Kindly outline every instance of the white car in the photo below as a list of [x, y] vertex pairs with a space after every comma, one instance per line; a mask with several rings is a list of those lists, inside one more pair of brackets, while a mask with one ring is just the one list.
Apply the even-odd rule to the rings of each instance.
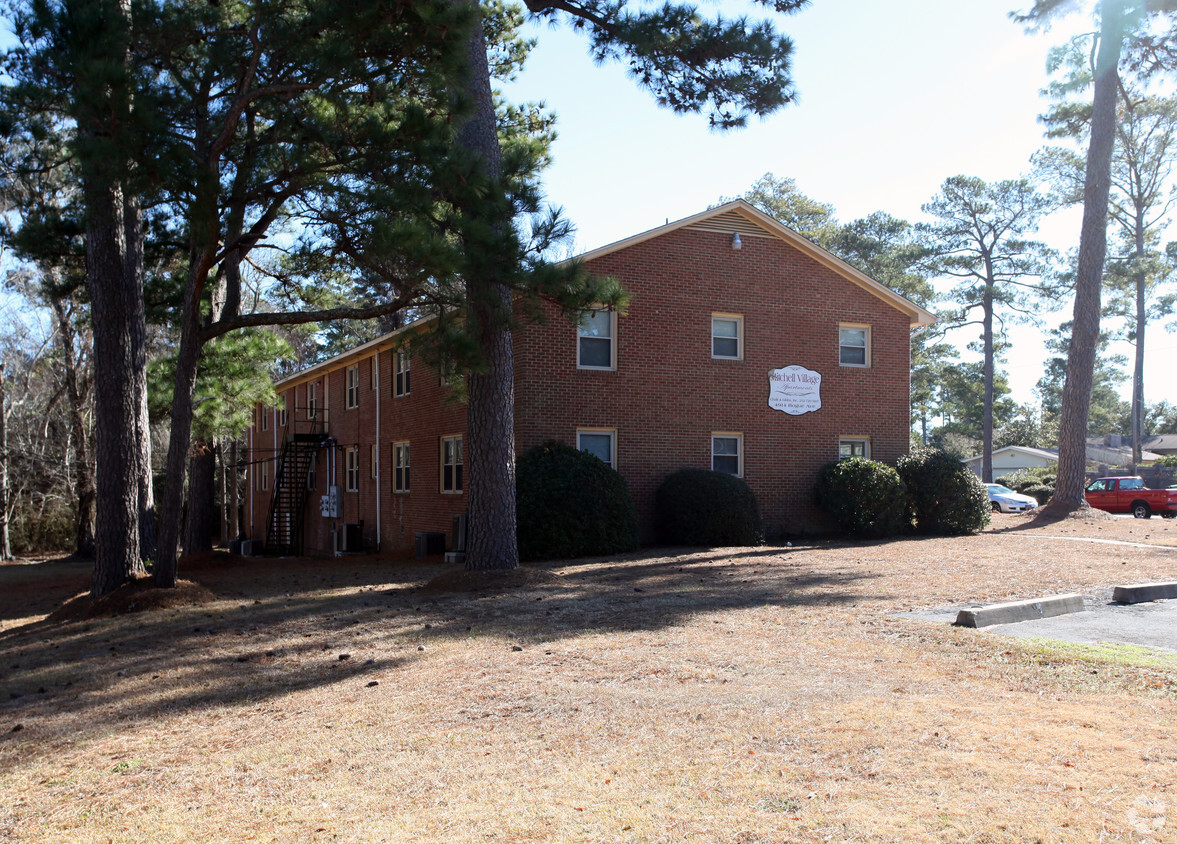
[[1032, 510], [1039, 506], [1037, 501], [1034, 497], [1018, 493], [1000, 484], [986, 484], [993, 511], [1006, 513], [1025, 512]]

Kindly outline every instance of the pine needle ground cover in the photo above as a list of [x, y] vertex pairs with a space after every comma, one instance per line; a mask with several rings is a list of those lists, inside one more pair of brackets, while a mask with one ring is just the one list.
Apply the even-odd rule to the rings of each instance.
[[[339, 841], [471, 842], [1112, 841], [1174, 840], [1177, 830], [1177, 655], [1131, 648], [1064, 646], [894, 617], [908, 609], [1030, 597], [1177, 577], [1177, 522], [1074, 519], [1050, 524], [996, 514], [991, 528], [978, 536], [636, 554], [540, 567], [545, 575], [449, 590], [428, 585], [444, 568], [369, 558], [313, 561], [210, 559], [180, 569], [193, 584], [190, 604], [156, 608], [141, 594], [111, 617], [62, 612], [62, 604], [86, 587], [86, 567], [68, 561], [0, 566], [0, 840], [24, 842]], [[1130, 545], [1067, 541], [1081, 537], [1127, 541]]]

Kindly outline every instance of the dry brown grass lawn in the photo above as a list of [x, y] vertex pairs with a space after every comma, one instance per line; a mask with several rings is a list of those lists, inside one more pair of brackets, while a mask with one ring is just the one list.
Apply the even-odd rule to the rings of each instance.
[[[28, 841], [786, 842], [797, 841], [1177, 841], [1177, 656], [1121, 649], [1055, 646], [894, 617], [896, 611], [1093, 589], [1125, 582], [1177, 578], [1177, 523], [1158, 519], [1035, 524], [1016, 516], [996, 516], [993, 529], [977, 537], [642, 554], [545, 567], [556, 576], [464, 593], [424, 589], [441, 567], [362, 558], [316, 561], [207, 560], [180, 573], [213, 594], [212, 600], [109, 617], [50, 621], [47, 615], [86, 586], [86, 568], [69, 562], [0, 566], [0, 841]], [[1080, 537], [1132, 542], [1150, 547], [1070, 541]]]

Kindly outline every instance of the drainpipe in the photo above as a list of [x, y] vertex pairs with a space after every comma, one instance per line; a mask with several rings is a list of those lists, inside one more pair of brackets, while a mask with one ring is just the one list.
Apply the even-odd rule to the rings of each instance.
[[381, 493], [382, 485], [381, 480], [382, 456], [380, 447], [381, 443], [380, 386], [378, 372], [379, 353], [377, 352], [372, 359], [373, 374], [372, 380], [375, 387], [376, 399], [376, 430], [375, 434], [376, 454], [376, 546], [378, 552], [381, 547]]

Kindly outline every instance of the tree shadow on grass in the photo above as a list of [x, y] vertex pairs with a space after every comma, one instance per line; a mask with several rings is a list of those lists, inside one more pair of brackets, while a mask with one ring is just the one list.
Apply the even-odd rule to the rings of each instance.
[[436, 565], [393, 563], [370, 558], [321, 561], [243, 561], [181, 572], [217, 595], [216, 603], [64, 623], [38, 622], [0, 633], [0, 757], [50, 754], [82, 729], [110, 729], [190, 711], [252, 706], [312, 688], [338, 686], [341, 694], [362, 694], [377, 683], [397, 683], [407, 667], [429, 662], [434, 647], [460, 639], [513, 638], [516, 647], [592, 634], [668, 629], [705, 614], [767, 606], [792, 607], [833, 605], [887, 597], [868, 593], [865, 583], [875, 575], [846, 569], [818, 574], [784, 547], [701, 551], [667, 550], [536, 566], [557, 575], [540, 585], [469, 593], [430, 593], [424, 586], [443, 569]]

